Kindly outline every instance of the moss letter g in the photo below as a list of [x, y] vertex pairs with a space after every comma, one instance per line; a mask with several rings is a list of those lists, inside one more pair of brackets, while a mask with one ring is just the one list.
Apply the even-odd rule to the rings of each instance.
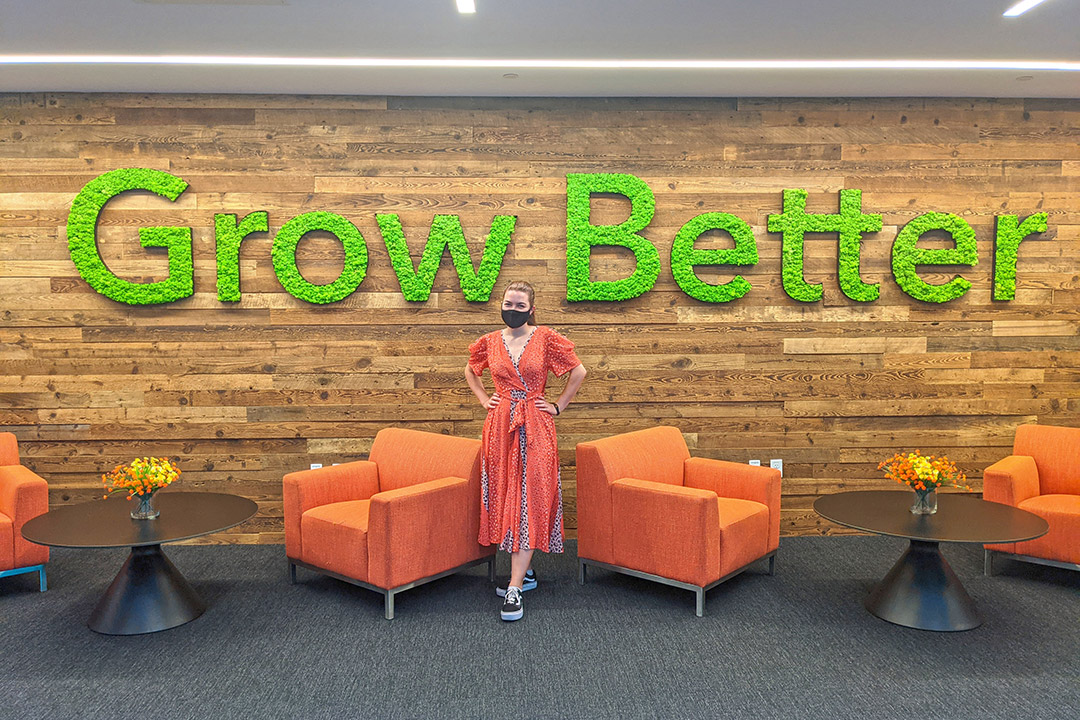
[[147, 305], [171, 302], [193, 294], [192, 235], [191, 228], [169, 227], [139, 228], [140, 243], [144, 247], [167, 247], [169, 275], [165, 280], [148, 283], [136, 283], [118, 277], [106, 266], [99, 253], [96, 242], [96, 226], [100, 212], [111, 198], [130, 190], [147, 190], [174, 202], [188, 186], [184, 180], [168, 173], [152, 169], [133, 168], [109, 171], [87, 183], [73, 201], [67, 224], [70, 257], [81, 275], [95, 291], [113, 300], [133, 305]]

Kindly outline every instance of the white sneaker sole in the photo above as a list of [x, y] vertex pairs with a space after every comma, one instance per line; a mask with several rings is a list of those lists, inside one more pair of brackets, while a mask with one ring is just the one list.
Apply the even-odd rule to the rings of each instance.
[[500, 613], [502, 621], [515, 621], [521, 619], [523, 616], [523, 608], [515, 612], [510, 613], [504, 612]]

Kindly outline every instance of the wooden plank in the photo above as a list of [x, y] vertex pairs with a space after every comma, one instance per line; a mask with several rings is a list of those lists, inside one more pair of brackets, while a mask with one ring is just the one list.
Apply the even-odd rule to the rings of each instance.
[[993, 322], [993, 335], [1000, 337], [1056, 336], [1074, 337], [1080, 333], [1080, 321], [1050, 320], [1029, 321], [1019, 320], [1001, 320]]
[[783, 348], [784, 354], [833, 354], [856, 353], [881, 354], [888, 353], [926, 353], [926, 337], [920, 338], [816, 338], [807, 339], [793, 338], [785, 338]]

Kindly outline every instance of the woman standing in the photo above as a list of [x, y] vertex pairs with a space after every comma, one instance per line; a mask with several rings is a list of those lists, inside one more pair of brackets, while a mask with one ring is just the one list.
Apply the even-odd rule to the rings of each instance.
[[[563, 526], [558, 449], [553, 419], [568, 407], [587, 373], [573, 351], [574, 343], [548, 327], [536, 325], [533, 287], [528, 282], [511, 282], [504, 294], [501, 315], [506, 328], [483, 335], [470, 346], [466, 377], [469, 386], [488, 413], [483, 426], [481, 472], [481, 517], [479, 541], [482, 545], [498, 544], [500, 548], [511, 553], [511, 578], [506, 589], [497, 592], [505, 597], [501, 612], [502, 620], [517, 620], [523, 616], [522, 591], [537, 586], [530, 568], [533, 551], [563, 552]], [[549, 371], [559, 376], [571, 373], [563, 393], [553, 405], [544, 398], [544, 391]], [[490, 369], [496, 392], [488, 397], [480, 377], [485, 367]]]

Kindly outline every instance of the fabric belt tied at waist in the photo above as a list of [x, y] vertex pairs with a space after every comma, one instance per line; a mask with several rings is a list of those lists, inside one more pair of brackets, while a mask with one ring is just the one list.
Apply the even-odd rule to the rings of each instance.
[[522, 401], [528, 401], [524, 410], [531, 408], [536, 410], [535, 399], [542, 398], [543, 394], [537, 391], [528, 391], [517, 389], [511, 389], [510, 392], [511, 405], [509, 431], [512, 431], [524, 425], [527, 412], [517, 412], [518, 406]]

